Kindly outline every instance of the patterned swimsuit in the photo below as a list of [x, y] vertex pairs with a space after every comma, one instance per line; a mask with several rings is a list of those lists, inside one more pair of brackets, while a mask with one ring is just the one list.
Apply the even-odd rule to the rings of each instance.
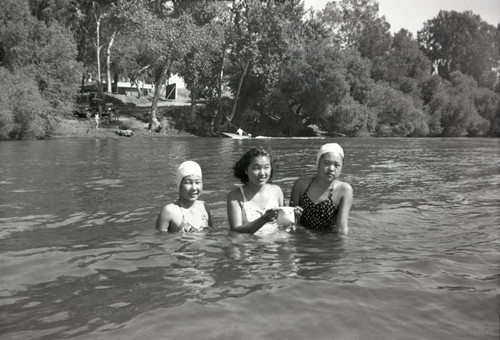
[[[278, 208], [279, 204], [275, 197], [271, 193], [269, 187], [266, 186], [266, 189], [271, 197], [266, 204], [265, 208], [261, 209], [251, 202], [246, 199], [242, 186], [240, 188], [243, 199], [243, 202], [241, 202], [242, 213], [242, 217], [243, 223], [251, 222], [257, 219], [263, 215], [269, 209]], [[276, 222], [264, 224], [255, 234], [257, 235], [262, 234], [268, 234], [276, 232], [279, 228]]]
[[309, 184], [305, 192], [300, 196], [298, 205], [304, 209], [300, 218], [300, 222], [305, 228], [313, 230], [322, 230], [326, 231], [335, 229], [336, 219], [338, 211], [332, 200], [333, 187], [330, 191], [328, 198], [320, 203], [316, 204], [310, 199], [307, 193], [314, 179]]
[[184, 210], [188, 210], [183, 208], [182, 208], [178, 202], [175, 203], [179, 206], [182, 216], [182, 221], [177, 230], [185, 232], [195, 232], [203, 230], [208, 228], [208, 216], [205, 209], [202, 202], [194, 202], [201, 208], [199, 209], [203, 211], [201, 215], [201, 221], [200, 225], [196, 226], [191, 224], [186, 218], [184, 214]]

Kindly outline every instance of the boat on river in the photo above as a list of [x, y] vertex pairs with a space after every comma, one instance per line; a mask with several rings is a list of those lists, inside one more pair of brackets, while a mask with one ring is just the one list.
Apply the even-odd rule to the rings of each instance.
[[323, 139], [326, 137], [324, 136], [314, 136], [294, 137], [279, 137], [265, 136], [259, 135], [255, 137], [251, 137], [251, 135], [241, 135], [233, 133], [225, 132], [221, 133], [227, 137], [229, 137], [235, 139], [248, 139], [252, 138], [257, 139]]
[[248, 135], [243, 135], [232, 133], [226, 132], [222, 132], [222, 134], [228, 137], [235, 139], [247, 139], [252, 138]]

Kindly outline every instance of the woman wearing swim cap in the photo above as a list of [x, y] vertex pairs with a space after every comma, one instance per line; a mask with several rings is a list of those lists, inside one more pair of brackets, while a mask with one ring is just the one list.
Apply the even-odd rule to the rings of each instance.
[[302, 213], [299, 221], [302, 226], [308, 229], [314, 230], [333, 231], [343, 234], [348, 234], [348, 219], [353, 197], [353, 191], [351, 185], [339, 180], [344, 162], [344, 153], [342, 147], [336, 143], [329, 143], [322, 146], [318, 152], [316, 159], [317, 173], [314, 177], [303, 177], [296, 180], [292, 189], [290, 201], [290, 206], [296, 206], [302, 208]]
[[201, 167], [195, 161], [186, 161], [179, 166], [176, 178], [176, 183], [179, 190], [179, 196], [176, 201], [165, 206], [161, 211], [157, 219], [156, 228], [161, 231], [178, 231], [189, 232], [200, 231], [212, 226], [212, 222], [210, 212], [206, 203], [198, 200], [203, 188], [202, 175]]

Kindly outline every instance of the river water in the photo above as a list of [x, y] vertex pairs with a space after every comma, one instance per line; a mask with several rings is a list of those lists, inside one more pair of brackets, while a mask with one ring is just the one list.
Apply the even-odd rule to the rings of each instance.
[[[499, 202], [499, 139], [335, 139], [344, 147], [346, 161], [341, 178], [353, 185], [354, 197], [348, 237], [302, 232], [261, 237], [229, 233], [226, 215], [225, 195], [236, 182], [230, 171], [235, 161], [251, 146], [264, 145], [272, 149], [278, 160], [274, 183], [281, 186], [287, 200], [296, 177], [314, 173], [315, 152], [321, 144], [335, 140], [272, 139], [266, 140], [237, 140], [217, 138], [135, 138], [127, 139], [64, 139], [0, 143], [0, 335], [2, 339], [413, 339], [499, 339]], [[201, 198], [209, 203], [216, 226], [206, 234], [160, 234], [153, 227], [160, 208], [176, 198], [174, 179], [177, 166], [186, 159], [198, 160], [204, 170], [205, 190]]]

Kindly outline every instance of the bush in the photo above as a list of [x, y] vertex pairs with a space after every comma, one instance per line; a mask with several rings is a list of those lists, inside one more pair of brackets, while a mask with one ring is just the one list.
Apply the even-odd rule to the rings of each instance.
[[351, 136], [368, 135], [374, 132], [376, 124], [376, 117], [373, 108], [363, 105], [356, 101], [352, 97], [348, 96], [342, 100], [340, 104], [329, 109], [328, 131], [335, 134], [345, 134]]
[[487, 134], [490, 129], [490, 121], [479, 114], [478, 107], [485, 116], [491, 116], [492, 104], [488, 104], [490, 96], [486, 96], [487, 99], [481, 99], [483, 96], [478, 97], [478, 92], [477, 83], [469, 76], [465, 76], [458, 72], [454, 72], [450, 74], [451, 82], [445, 82], [438, 88], [431, 101], [429, 107], [429, 112], [431, 116], [431, 126], [430, 130], [433, 135], [438, 134], [442, 136], [483, 136]]
[[0, 105], [2, 109], [0, 112], [0, 137], [4, 139], [25, 139], [44, 138], [50, 136], [53, 131], [57, 123], [52, 116], [52, 109], [47, 101], [41, 95], [33, 76], [21, 73], [12, 74], [4, 68], [0, 68], [0, 76], [3, 80], [0, 84]]
[[0, 84], [0, 104], [2, 108], [0, 112], [0, 137], [14, 139], [43, 138], [50, 136], [57, 122], [57, 117], [69, 114], [73, 108], [73, 98], [80, 81], [81, 66], [76, 60], [76, 47], [70, 30], [54, 21], [44, 22], [31, 15], [28, 1], [19, 1], [9, 0], [4, 2], [0, 16], [0, 35], [1, 61], [0, 76], [2, 80]]
[[132, 128], [130, 124], [126, 122], [120, 122], [119, 129], [122, 130], [132, 130]]
[[428, 115], [418, 108], [414, 108], [414, 102], [412, 98], [395, 89], [384, 83], [377, 83], [370, 96], [369, 105], [376, 113], [378, 124], [376, 128], [377, 135], [384, 136], [426, 136], [428, 132]]

